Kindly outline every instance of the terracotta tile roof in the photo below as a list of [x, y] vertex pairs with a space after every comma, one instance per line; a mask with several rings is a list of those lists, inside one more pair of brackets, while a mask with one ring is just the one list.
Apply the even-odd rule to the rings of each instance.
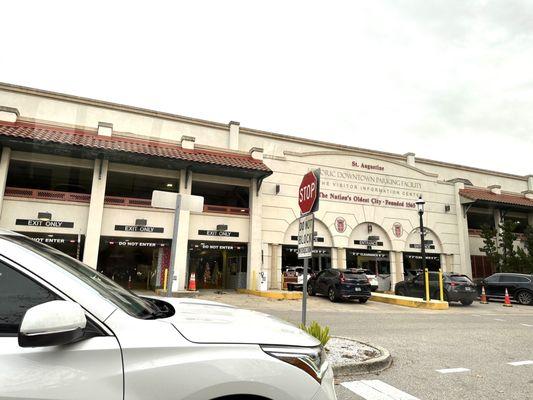
[[239, 154], [201, 149], [185, 149], [180, 146], [159, 141], [138, 139], [113, 136], [109, 137], [98, 135], [93, 132], [78, 130], [70, 130], [65, 128], [19, 122], [15, 123], [0, 122], [0, 142], [2, 137], [7, 137], [29, 141], [51, 144], [56, 143], [97, 150], [128, 153], [187, 161], [193, 163], [208, 164], [247, 170], [265, 172], [265, 176], [272, 172], [262, 161], [257, 160], [246, 154]]
[[514, 206], [525, 207], [529, 207], [533, 208], [533, 200], [527, 198], [521, 194], [507, 194], [509, 193], [496, 194], [487, 189], [479, 188], [466, 188], [464, 189], [460, 189], [459, 194], [462, 196], [472, 200], [479, 201], [484, 201], [488, 202], [504, 204]]

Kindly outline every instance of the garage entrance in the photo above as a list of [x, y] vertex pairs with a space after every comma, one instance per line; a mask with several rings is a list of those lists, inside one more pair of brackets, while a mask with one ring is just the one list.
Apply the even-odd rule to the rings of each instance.
[[[318, 272], [324, 269], [331, 268], [331, 252], [330, 248], [318, 247], [314, 247], [309, 265], [309, 272]], [[298, 267], [303, 267], [304, 261], [298, 258], [298, 251], [297, 246], [283, 245], [282, 248], [282, 274], [289, 268]]]
[[190, 276], [193, 272], [195, 276], [197, 289], [231, 289], [246, 288], [247, 274], [247, 243], [189, 241], [188, 266], [187, 282], [189, 282]]
[[[417, 271], [422, 269], [422, 258], [421, 253], [408, 252], [404, 252], [403, 257], [404, 271], [413, 273]], [[441, 259], [440, 254], [436, 254], [426, 254], [426, 265], [429, 271], [438, 271], [441, 266]]]
[[371, 271], [375, 276], [384, 275], [390, 275], [390, 264], [389, 253], [388, 251], [374, 250], [347, 250], [346, 258], [347, 264], [347, 268], [360, 268]]
[[170, 256], [171, 240], [161, 239], [150, 239], [115, 237], [102, 237], [100, 244], [100, 248], [98, 260], [98, 271], [103, 273], [125, 288], [139, 290], [154, 290], [161, 287], [164, 276], [164, 269], [169, 268]]

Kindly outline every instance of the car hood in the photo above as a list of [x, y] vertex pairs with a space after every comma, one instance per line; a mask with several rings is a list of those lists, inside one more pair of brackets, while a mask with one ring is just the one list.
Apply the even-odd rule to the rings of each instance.
[[174, 306], [176, 314], [164, 320], [171, 323], [189, 341], [199, 343], [257, 344], [303, 346], [316, 346], [320, 344], [318, 340], [291, 324], [269, 315], [254, 311], [236, 308], [232, 306], [215, 302], [192, 299], [172, 299], [164, 298], [163, 300], [169, 302]]

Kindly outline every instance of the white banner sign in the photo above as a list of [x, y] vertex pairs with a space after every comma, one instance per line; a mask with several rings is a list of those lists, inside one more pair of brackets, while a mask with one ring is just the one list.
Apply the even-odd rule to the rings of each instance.
[[298, 258], [311, 258], [313, 249], [314, 222], [314, 213], [309, 214], [299, 218], [298, 243]]

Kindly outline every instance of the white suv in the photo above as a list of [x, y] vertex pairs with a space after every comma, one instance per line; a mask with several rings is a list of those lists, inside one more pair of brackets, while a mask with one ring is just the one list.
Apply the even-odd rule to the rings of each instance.
[[0, 230], [0, 398], [21, 399], [193, 399], [198, 400], [221, 399], [287, 400], [294, 399], [335, 399], [332, 370], [318, 341], [294, 326], [267, 315], [208, 301], [168, 298], [142, 298], [122, 288], [93, 269], [54, 249], [21, 235]]

